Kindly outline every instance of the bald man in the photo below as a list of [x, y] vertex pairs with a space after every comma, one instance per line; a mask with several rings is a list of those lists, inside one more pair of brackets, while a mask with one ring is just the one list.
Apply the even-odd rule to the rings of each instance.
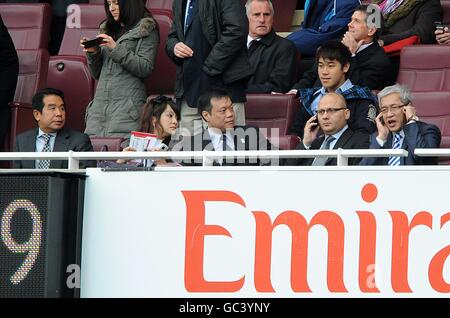
[[[369, 149], [369, 134], [356, 131], [352, 131], [348, 126], [347, 122], [350, 117], [350, 111], [347, 107], [346, 102], [342, 95], [335, 93], [329, 93], [320, 99], [318, 107], [317, 114], [309, 119], [306, 123], [304, 130], [304, 136], [302, 142], [297, 146], [296, 150], [306, 150], [310, 149], [314, 150], [321, 149], [327, 150], [332, 149]], [[318, 157], [314, 158], [298, 158], [287, 159], [284, 164], [287, 165], [312, 165], [316, 166], [331, 165], [336, 165], [337, 161], [336, 158], [331, 158]], [[349, 158], [348, 165], [358, 165], [361, 158]]]

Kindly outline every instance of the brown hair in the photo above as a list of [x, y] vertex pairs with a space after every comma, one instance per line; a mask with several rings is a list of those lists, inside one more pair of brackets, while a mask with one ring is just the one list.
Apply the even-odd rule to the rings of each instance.
[[[175, 104], [172, 98], [162, 95], [152, 98], [149, 97], [143, 107], [141, 119], [141, 126], [140, 131], [150, 133], [156, 133], [163, 130], [162, 126], [160, 124], [160, 119], [162, 114], [166, 109], [168, 105], [175, 113], [178, 119], [180, 118], [180, 114], [178, 109]], [[156, 117], [156, 123], [154, 127], [152, 117]]]

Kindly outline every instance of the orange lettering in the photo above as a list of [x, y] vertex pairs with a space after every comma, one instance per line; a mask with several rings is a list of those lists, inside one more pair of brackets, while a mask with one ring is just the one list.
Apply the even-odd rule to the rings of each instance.
[[[428, 274], [430, 283], [433, 289], [439, 292], [444, 293], [450, 293], [450, 284], [445, 281], [443, 275], [443, 270], [446, 260], [450, 253], [450, 245], [449, 245], [439, 251], [432, 259], [429, 266], [429, 270]], [[440, 227], [442, 228], [450, 219], [450, 213], [447, 213], [441, 217], [441, 223]]]
[[[375, 283], [372, 286], [369, 281], [371, 277], [375, 277], [374, 274], [375, 267], [374, 266], [376, 259], [375, 260], [376, 244], [376, 220], [373, 214], [367, 211], [357, 211], [360, 222], [360, 234], [359, 257], [359, 286], [362, 292], [367, 292], [380, 293]], [[373, 268], [373, 271], [369, 271], [368, 268]]]
[[414, 216], [410, 224], [409, 225], [407, 215], [401, 211], [389, 211], [393, 222], [392, 247], [392, 256], [391, 283], [394, 291], [396, 292], [411, 293], [412, 291], [408, 282], [408, 267], [409, 245], [409, 235], [411, 230], [418, 225], [424, 225], [432, 229], [432, 215], [428, 212], [422, 211]]
[[245, 280], [245, 275], [236, 281], [224, 282], [212, 282], [206, 281], [203, 274], [204, 254], [204, 237], [207, 235], [222, 235], [232, 237], [230, 233], [223, 227], [216, 225], [205, 225], [205, 201], [223, 201], [235, 203], [245, 207], [245, 203], [239, 195], [229, 191], [182, 191], [184, 197], [186, 202], [186, 223], [185, 262], [185, 287], [188, 292], [235, 292], [241, 289]]

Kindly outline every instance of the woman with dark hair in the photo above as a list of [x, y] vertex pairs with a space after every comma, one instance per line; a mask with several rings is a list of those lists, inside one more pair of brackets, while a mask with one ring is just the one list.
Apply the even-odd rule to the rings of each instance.
[[[172, 136], [175, 134], [178, 127], [178, 122], [180, 114], [179, 111], [174, 102], [171, 98], [164, 96], [158, 96], [158, 97], [150, 99], [150, 97], [144, 105], [141, 118], [141, 125], [140, 132], [155, 134], [162, 143], [170, 149], [172, 148]], [[157, 165], [165, 164], [166, 160], [156, 160]], [[127, 147], [122, 151], [135, 151], [135, 149], [131, 147]], [[127, 162], [125, 160], [119, 160], [116, 162], [121, 163]], [[149, 149], [147, 150], [156, 151], [160, 149]]]
[[97, 37], [101, 43], [92, 46], [85, 44], [87, 38], [81, 39], [81, 45], [86, 53], [91, 74], [98, 82], [94, 99], [88, 106], [86, 110], [86, 134], [96, 136], [113, 136], [130, 137], [130, 132], [139, 128], [139, 120], [142, 106], [146, 99], [145, 79], [150, 75], [155, 65], [155, 60], [159, 43], [159, 34], [157, 24], [151, 14], [145, 7], [143, 1], [129, 0], [104, 0], [106, 19], [100, 26], [100, 33]]

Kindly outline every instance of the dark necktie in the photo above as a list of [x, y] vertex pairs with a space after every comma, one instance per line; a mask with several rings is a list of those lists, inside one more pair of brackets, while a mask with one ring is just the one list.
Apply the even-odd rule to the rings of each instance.
[[187, 31], [187, 30], [192, 22], [193, 18], [193, 13], [194, 13], [193, 9], [195, 5], [196, 1], [197, 0], [190, 0], [186, 15], [185, 25], [184, 30], [185, 35]]
[[248, 49], [248, 55], [251, 56], [258, 47], [260, 43], [259, 42], [259, 41], [255, 39], [253, 40], [252, 40]]
[[[44, 134], [40, 136], [44, 141], [44, 146], [42, 150], [42, 152], [51, 152], [50, 143], [51, 135], [49, 134]], [[39, 160], [37, 169], [49, 169], [50, 165], [50, 160]]]
[[[402, 137], [400, 133], [395, 133], [393, 142], [392, 149], [401, 149], [401, 143]], [[400, 157], [392, 156], [394, 157], [389, 157], [388, 165], [391, 166], [396, 166], [400, 165]]]
[[[320, 148], [322, 150], [329, 150], [331, 144], [336, 138], [332, 136], [328, 136], [330, 137], [327, 137]], [[312, 165], [315, 166], [324, 166], [328, 159], [328, 157], [316, 157], [313, 162]]]

